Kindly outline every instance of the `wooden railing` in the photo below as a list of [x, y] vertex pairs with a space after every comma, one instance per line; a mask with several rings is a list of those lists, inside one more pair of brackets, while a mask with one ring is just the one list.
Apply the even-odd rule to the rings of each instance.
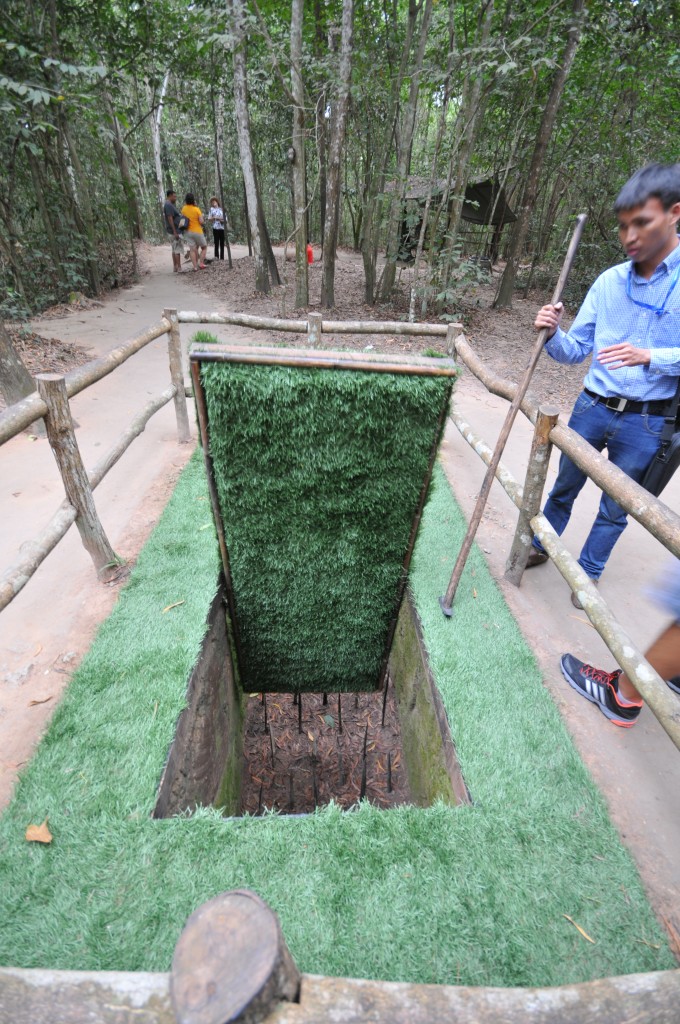
[[[92, 493], [157, 411], [174, 399], [179, 443], [191, 440], [182, 365], [180, 334], [175, 310], [166, 310], [160, 322], [101, 357], [71, 371], [65, 375], [41, 374], [36, 376], [37, 391], [0, 413], [0, 446], [23, 430], [37, 419], [44, 418], [48, 437], [64, 484], [66, 497], [42, 532], [21, 546], [21, 557], [0, 576], [0, 611], [6, 607], [23, 588], [47, 556], [75, 522], [100, 577], [118, 561], [98, 517]], [[170, 387], [147, 403], [105, 456], [88, 473], [83, 465], [70, 412], [69, 399], [109, 374], [148, 344], [164, 334], [168, 335]]]
[[107, 1024], [137, 1020], [150, 1024], [206, 1024], [217, 1021], [256, 1022], [263, 1024], [367, 1024], [571, 1024], [675, 1023], [680, 1003], [680, 970], [613, 977], [554, 987], [530, 988], [499, 988], [391, 982], [301, 974], [287, 947], [277, 917], [255, 892], [239, 890], [219, 895], [197, 909], [188, 920], [173, 953], [171, 973], [98, 972], [0, 968], [0, 1020], [20, 1024], [47, 1021], [64, 1024], [87, 1020]]

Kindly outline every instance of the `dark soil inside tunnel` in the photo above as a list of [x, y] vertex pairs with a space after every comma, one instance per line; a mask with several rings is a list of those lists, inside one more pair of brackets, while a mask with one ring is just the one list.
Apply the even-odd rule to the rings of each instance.
[[386, 692], [330, 694], [272, 694], [251, 696], [247, 706], [244, 730], [244, 762], [241, 813], [257, 815], [271, 809], [288, 814], [308, 813], [333, 801], [346, 810], [363, 797], [382, 809], [412, 802], [402, 751], [400, 723], [392, 684]]

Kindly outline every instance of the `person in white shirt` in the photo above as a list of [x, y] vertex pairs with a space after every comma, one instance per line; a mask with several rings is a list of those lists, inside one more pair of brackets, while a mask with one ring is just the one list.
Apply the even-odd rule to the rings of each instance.
[[214, 258], [224, 260], [225, 215], [219, 204], [217, 197], [212, 197], [210, 201], [210, 209], [208, 213], [208, 218], [212, 226], [214, 243]]

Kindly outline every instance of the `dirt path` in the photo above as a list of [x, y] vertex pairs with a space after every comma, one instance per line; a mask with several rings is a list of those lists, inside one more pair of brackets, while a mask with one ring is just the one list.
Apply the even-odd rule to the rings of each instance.
[[[477, 538], [522, 630], [536, 652], [546, 680], [584, 758], [605, 795], [614, 821], [636, 860], [654, 905], [680, 928], [680, 756], [647, 710], [634, 730], [618, 730], [564, 684], [558, 667], [559, 655], [568, 650], [603, 667], [613, 667], [612, 658], [582, 612], [573, 610], [566, 585], [551, 564], [527, 574], [520, 590], [505, 584], [502, 573], [514, 526], [514, 507], [496, 484]], [[121, 583], [105, 587], [98, 584], [74, 528], [0, 618], [0, 807], [8, 801], [18, 769], [27, 762], [70, 676], [114, 602]], [[103, 305], [34, 323], [39, 334], [83, 345], [99, 355], [157, 320], [165, 307], [217, 311], [229, 309], [281, 315], [281, 292], [265, 299], [254, 294], [248, 260], [240, 260], [233, 271], [215, 264], [202, 274], [171, 275], [169, 250], [161, 246], [145, 252], [147, 272], [137, 286], [107, 298]], [[155, 417], [96, 492], [96, 504], [115, 550], [132, 562], [153, 527], [194, 445], [178, 446], [171, 405]], [[79, 425], [77, 436], [87, 466], [96, 461], [150, 397], [168, 385], [166, 344], [161, 338], [72, 402]], [[0, 498], [3, 510], [0, 563], [4, 568], [14, 561], [20, 545], [41, 529], [64, 497], [48, 444], [20, 436], [0, 449]], [[635, 523], [631, 523], [611, 558], [600, 589], [624, 627], [643, 649], [666, 620], [644, 595], [644, 587], [669, 556]], [[477, 351], [501, 374], [516, 379], [524, 365], [532, 338], [531, 323], [538, 299], [518, 302], [512, 313], [492, 314], [485, 308], [489, 293], [482, 290], [472, 299], [465, 328]], [[452, 426], [448, 427], [441, 455], [460, 505], [470, 514], [483, 476], [482, 464]], [[455, 398], [469, 422], [494, 444], [508, 404], [489, 395], [469, 373], [463, 373]], [[405, 312], [399, 305], [368, 310], [361, 301], [361, 260], [343, 252], [339, 266], [336, 318], [395, 318]], [[584, 367], [560, 368], [546, 360], [540, 362], [532, 390], [568, 410], [582, 382]], [[599, 492], [587, 485], [564, 539], [576, 555], [594, 514]], [[522, 416], [514, 427], [504, 460], [518, 480], [523, 481], [532, 430]], [[353, 343], [401, 351], [419, 351], [428, 344], [364, 336]], [[214, 332], [225, 340], [244, 340], [255, 332], [220, 327]], [[667, 503], [677, 508], [680, 492], [680, 473], [666, 491]], [[317, 303], [321, 268], [317, 263], [311, 269], [311, 303]], [[186, 346], [194, 328], [182, 328]], [[246, 256], [243, 247], [233, 247], [236, 258]], [[549, 479], [557, 472], [554, 457]]]

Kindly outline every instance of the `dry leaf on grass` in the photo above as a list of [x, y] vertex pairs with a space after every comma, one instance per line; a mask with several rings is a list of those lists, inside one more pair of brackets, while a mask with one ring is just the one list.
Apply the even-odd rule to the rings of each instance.
[[34, 699], [30, 700], [28, 706], [35, 706], [47, 703], [49, 701], [53, 698], [53, 694], [43, 699]]
[[162, 611], [163, 614], [167, 613], [170, 610], [184, 604], [186, 600], [180, 600], [182, 601], [175, 602], [165, 607]]
[[53, 838], [47, 824], [48, 820], [46, 817], [41, 825], [32, 824], [28, 826], [25, 835], [25, 839], [30, 842], [36, 842], [46, 844], [51, 843]]
[[592, 944], [596, 944], [595, 940], [590, 937], [568, 914], [562, 914], [578, 931], [586, 940]]

